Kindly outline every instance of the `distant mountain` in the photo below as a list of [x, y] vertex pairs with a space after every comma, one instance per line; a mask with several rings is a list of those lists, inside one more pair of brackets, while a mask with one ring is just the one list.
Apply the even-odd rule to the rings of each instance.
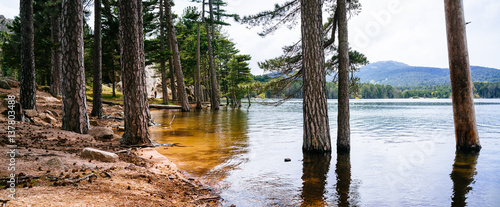
[[14, 20], [10, 19], [6, 19], [3, 15], [0, 15], [0, 31], [9, 31], [9, 30], [6, 25], [7, 25], [10, 24], [8, 25], [12, 24], [12, 21]]
[[[359, 72], [355, 73], [355, 76], [359, 77], [361, 82], [390, 85], [395, 86], [405, 86], [428, 85], [439, 85], [450, 84], [449, 69], [426, 67], [410, 66], [403, 63], [392, 61], [383, 61], [370, 64], [361, 68]], [[500, 70], [498, 69], [475, 66], [471, 66], [472, 81], [477, 81], [500, 82]]]

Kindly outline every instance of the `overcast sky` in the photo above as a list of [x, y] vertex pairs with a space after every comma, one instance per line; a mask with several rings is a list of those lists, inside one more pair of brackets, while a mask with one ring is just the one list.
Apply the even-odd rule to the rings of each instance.
[[[349, 22], [349, 41], [352, 48], [365, 54], [371, 62], [393, 60], [416, 66], [423, 66], [447, 68], [448, 66], [443, 0], [359, 0], [363, 8], [360, 14], [351, 18]], [[471, 65], [500, 68], [500, 0], [464, 0], [466, 22], [471, 22], [467, 27], [468, 45]], [[251, 65], [253, 74], [261, 74], [265, 72], [257, 66], [257, 62], [276, 57], [281, 54], [281, 48], [298, 40], [300, 36], [300, 24], [291, 30], [283, 28], [273, 34], [263, 38], [257, 35], [259, 28], [247, 29], [247, 26], [230, 21], [232, 25], [224, 27], [231, 39], [236, 43], [236, 47], [244, 54], [250, 54], [252, 58]], [[286, 2], [283, 0], [228, 0], [228, 13], [236, 13], [243, 16], [256, 13], [260, 11], [272, 9], [276, 3]], [[19, 13], [19, 1], [2, 1], [0, 3], [0, 13], [11, 19]], [[181, 14], [183, 9], [189, 5], [196, 5], [187, 0], [176, 0], [176, 5], [173, 9], [175, 13]]]

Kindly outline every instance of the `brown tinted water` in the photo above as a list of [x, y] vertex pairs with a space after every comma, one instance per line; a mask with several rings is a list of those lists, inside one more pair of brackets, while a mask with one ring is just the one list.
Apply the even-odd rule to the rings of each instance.
[[[483, 148], [479, 155], [455, 155], [451, 100], [351, 100], [351, 133], [352, 147], [350, 155], [324, 154], [303, 154], [301, 150], [302, 140], [302, 101], [294, 100], [277, 107], [253, 104], [250, 108], [226, 109], [216, 112], [205, 110], [184, 113], [173, 110], [159, 110], [151, 112], [156, 122], [162, 125], [150, 127], [153, 139], [159, 143], [175, 143], [173, 147], [160, 147], [159, 151], [178, 164], [179, 168], [195, 176], [210, 180], [209, 184], [220, 191], [225, 205], [250, 206], [451, 206], [500, 206], [500, 120], [500, 100], [476, 100], [476, 112], [479, 131]], [[332, 140], [335, 144], [336, 126], [336, 101], [328, 100]], [[284, 162], [284, 158], [290, 158], [292, 162]]]

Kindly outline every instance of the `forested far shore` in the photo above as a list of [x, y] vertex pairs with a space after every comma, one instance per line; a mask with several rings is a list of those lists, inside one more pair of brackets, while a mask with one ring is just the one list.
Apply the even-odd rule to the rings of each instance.
[[[410, 98], [451, 98], [451, 88], [449, 84], [443, 85], [430, 85], [408, 86], [402, 86], [394, 87], [390, 85], [375, 84], [369, 83], [359, 83], [354, 87], [350, 89], [358, 91], [351, 91], [350, 97], [353, 99], [387, 99]], [[500, 98], [500, 82], [491, 83], [487, 82], [474, 82], [473, 85], [474, 98]], [[273, 91], [269, 90], [261, 94], [253, 94], [254, 96], [258, 96], [262, 98], [280, 98], [285, 97], [299, 90], [293, 97], [291, 98], [303, 98], [303, 94], [299, 89], [303, 83], [297, 82], [290, 86], [289, 88], [278, 93], [274, 93]], [[327, 99], [338, 99], [338, 85], [333, 82], [326, 82], [327, 92]], [[252, 76], [255, 81], [264, 83], [269, 81], [273, 78], [267, 75]]]

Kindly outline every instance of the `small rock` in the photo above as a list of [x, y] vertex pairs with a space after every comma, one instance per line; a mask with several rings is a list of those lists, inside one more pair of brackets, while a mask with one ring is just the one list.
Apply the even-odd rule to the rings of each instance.
[[28, 110], [24, 110], [24, 114], [28, 117], [30, 118], [37, 117], [39, 115], [37, 111], [36, 110], [32, 110], [26, 109]]
[[49, 167], [56, 168], [65, 168], [65, 166], [61, 159], [56, 157], [57, 158], [53, 158], [47, 161], [46, 163]]
[[123, 126], [119, 126], [117, 127], [118, 131], [125, 131], [125, 127]]
[[110, 139], [113, 138], [113, 134], [114, 134], [112, 130], [108, 128], [104, 127], [94, 127], [88, 131], [88, 134], [96, 138]]
[[118, 160], [118, 156], [117, 154], [104, 151], [86, 147], [88, 148], [84, 148], [81, 153], [81, 157], [84, 158], [88, 159], [97, 160], [105, 162], [114, 162]]
[[95, 164], [85, 163], [81, 165], [83, 166], [82, 167], [85, 169], [96, 169], [97, 166]]
[[286, 158], [285, 157], [284, 162], [290, 162], [292, 160], [290, 158]]
[[11, 88], [7, 81], [3, 80], [0, 80], [0, 88], [5, 89], [11, 89]]

